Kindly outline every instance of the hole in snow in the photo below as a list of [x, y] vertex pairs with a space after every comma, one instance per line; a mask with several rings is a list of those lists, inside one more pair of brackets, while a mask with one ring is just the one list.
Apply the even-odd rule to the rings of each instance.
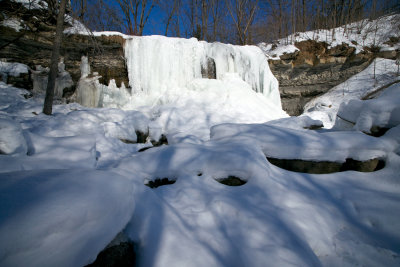
[[136, 255], [134, 249], [134, 245], [131, 241], [127, 240], [122, 242], [118, 242], [118, 244], [111, 244], [113, 241], [102, 251], [98, 255], [95, 261], [90, 264], [84, 267], [107, 266], [136, 266]]
[[385, 162], [381, 159], [377, 158], [365, 161], [360, 161], [349, 158], [343, 163], [326, 161], [310, 161], [295, 159], [280, 159], [269, 157], [266, 159], [272, 164], [283, 169], [291, 171], [298, 172], [314, 174], [325, 174], [351, 170], [361, 172], [371, 172], [376, 171], [381, 169], [385, 167]]
[[153, 146], [147, 146], [149, 147], [145, 147], [138, 150], [138, 152], [143, 152], [151, 148], [153, 148]]
[[166, 177], [162, 178], [157, 178], [153, 180], [148, 181], [145, 185], [151, 188], [156, 188], [160, 186], [168, 185], [173, 184], [176, 182], [176, 179], [170, 179]]
[[239, 186], [244, 185], [247, 181], [241, 179], [241, 178], [234, 176], [229, 176], [226, 178], [216, 178], [214, 179], [222, 184], [230, 186]]

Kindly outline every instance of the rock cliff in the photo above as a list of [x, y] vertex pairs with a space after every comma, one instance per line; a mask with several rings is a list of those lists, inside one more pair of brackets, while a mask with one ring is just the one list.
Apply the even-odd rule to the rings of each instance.
[[295, 45], [300, 51], [281, 55], [279, 60], [269, 60], [271, 70], [280, 83], [280, 91], [283, 109], [290, 115], [300, 115], [303, 111], [304, 105], [313, 98], [326, 92], [333, 87], [343, 82], [367, 67], [375, 57], [381, 57], [395, 59], [399, 52], [393, 51], [381, 52], [377, 49], [366, 47], [361, 53], [355, 54], [355, 48], [343, 43], [343, 44], [330, 48], [329, 49], [327, 43], [309, 40], [295, 43]]
[[[7, 27], [4, 23], [0, 24], [0, 60], [8, 62], [19, 62], [27, 65], [33, 70], [37, 70], [37, 65], [41, 65], [43, 68], [49, 67], [55, 30], [55, 21], [45, 17], [43, 10], [37, 9], [29, 10], [22, 5], [8, 0], [5, 0], [0, 8], [1, 14], [11, 14], [18, 16], [13, 18], [28, 26], [18, 30], [12, 27]], [[103, 84], [108, 85], [111, 79], [115, 79], [117, 86], [120, 86], [122, 82], [128, 87], [128, 75], [124, 57], [123, 46], [124, 38], [117, 36], [102, 36], [98, 37], [89, 35], [80, 35], [73, 34], [69, 35], [64, 35], [61, 53], [65, 66], [65, 70], [70, 73], [74, 84], [71, 88], [64, 89], [64, 95], [70, 95], [74, 91], [81, 74], [80, 71], [81, 57], [87, 55], [92, 72], [97, 72], [101, 77], [99, 81]], [[32, 75], [28, 75], [9, 82], [22, 87], [33, 89], [33, 82]], [[40, 18], [32, 22], [33, 17]], [[11, 15], [9, 15], [7, 19], [11, 19]], [[66, 27], [71, 26], [66, 23]], [[2, 17], [3, 21], [7, 18]]]

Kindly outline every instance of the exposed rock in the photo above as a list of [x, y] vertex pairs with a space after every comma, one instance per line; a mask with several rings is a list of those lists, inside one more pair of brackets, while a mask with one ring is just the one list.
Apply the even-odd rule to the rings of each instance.
[[272, 72], [279, 81], [282, 104], [283, 109], [290, 115], [300, 115], [303, 111], [304, 105], [313, 98], [320, 95], [358, 73], [368, 66], [374, 56], [372, 53], [366, 52], [355, 55], [355, 49], [346, 44], [342, 44], [332, 48], [328, 49], [326, 43], [309, 40], [294, 44], [301, 50], [293, 53], [283, 55], [280, 60], [269, 60], [269, 64]]
[[129, 267], [136, 266], [136, 255], [134, 249], [134, 244], [121, 232], [116, 236], [104, 250], [99, 253], [96, 259], [93, 263], [85, 266], [89, 267]]
[[140, 131], [136, 131], [137, 139], [137, 143], [146, 143], [147, 139], [149, 135], [148, 131], [147, 133], [144, 133]]
[[344, 163], [325, 161], [311, 161], [295, 159], [279, 159], [275, 158], [267, 157], [268, 161], [272, 164], [286, 170], [297, 172], [316, 174], [325, 174], [338, 172], [351, 170], [355, 171], [364, 172], [372, 172], [384, 168], [384, 161], [377, 158], [365, 161], [360, 161], [349, 158]]
[[10, 84], [15, 87], [24, 88], [30, 90], [33, 88], [33, 82], [29, 73], [23, 74], [25, 73], [21, 73], [18, 77], [10, 76], [7, 77], [7, 84]]
[[146, 184], [145, 185], [153, 189], [158, 187], [160, 186], [174, 184], [176, 181], [176, 179], [170, 179], [166, 177], [164, 178], [157, 178], [153, 180], [151, 180]]
[[[81, 56], [88, 56], [90, 65], [92, 72], [96, 72], [100, 75], [99, 81], [101, 84], [108, 85], [111, 79], [115, 79], [117, 86], [120, 87], [122, 83], [128, 86], [128, 73], [125, 63], [123, 47], [124, 41], [122, 37], [118, 36], [109, 37], [105, 36], [98, 37], [87, 35], [64, 35], [60, 53], [60, 56], [64, 58], [65, 69], [71, 76], [74, 85], [73, 88], [66, 88], [66, 91], [73, 91], [79, 80], [81, 74], [80, 70]], [[44, 67], [49, 67], [55, 30], [55, 25], [56, 21], [48, 14], [47, 10], [28, 10], [14, 4], [7, 6], [8, 0], [4, 0], [0, 8], [1, 12], [11, 12], [15, 9], [18, 9], [17, 15], [27, 23], [31, 23], [33, 17], [36, 17], [35, 25], [31, 25], [30, 30], [22, 30], [18, 32], [11, 28], [0, 26], [0, 47], [5, 46], [0, 51], [0, 59], [4, 61], [13, 62], [19, 62], [28, 65], [31, 69], [35, 69], [35, 66], [40, 65]], [[15, 85], [31, 89], [34, 87], [31, 76], [28, 80], [25, 76], [21, 81], [16, 81]], [[6, 10], [7, 7], [12, 10]]]
[[168, 141], [165, 135], [163, 133], [158, 141], [152, 140], [151, 142], [155, 147], [163, 145], [168, 145]]
[[214, 179], [222, 184], [230, 186], [240, 186], [245, 184], [247, 182], [235, 176], [229, 176], [226, 178], [215, 178], [217, 179]]
[[204, 67], [202, 64], [201, 69], [202, 78], [215, 79], [216, 79], [216, 65], [214, 59], [208, 57], [206, 61], [206, 63]]

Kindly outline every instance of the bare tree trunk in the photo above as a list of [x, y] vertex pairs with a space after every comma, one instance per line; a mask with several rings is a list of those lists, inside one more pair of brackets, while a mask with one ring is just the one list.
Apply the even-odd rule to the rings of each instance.
[[305, 0], [302, 0], [302, 19], [303, 31], [305, 32], [307, 29], [306, 17], [307, 13], [306, 7]]
[[55, 84], [58, 72], [58, 65], [60, 50], [61, 42], [62, 42], [64, 18], [66, 2], [68, 0], [61, 0], [59, 8], [59, 12], [57, 17], [57, 21], [56, 32], [53, 48], [50, 69], [46, 91], [45, 101], [44, 102], [43, 113], [47, 115], [52, 115], [52, 107], [54, 94]]
[[296, 30], [295, 21], [295, 1], [293, 0], [291, 2], [291, 20], [292, 28], [291, 43], [294, 43], [294, 34]]
[[169, 35], [168, 34], [169, 27], [173, 18], [174, 15], [178, 13], [179, 12], [177, 12], [180, 6], [179, 0], [174, 0], [172, 1], [173, 3], [171, 8], [171, 3], [169, 0], [166, 4], [164, 8], [166, 13], [167, 13], [166, 26], [165, 32], [165, 36]]

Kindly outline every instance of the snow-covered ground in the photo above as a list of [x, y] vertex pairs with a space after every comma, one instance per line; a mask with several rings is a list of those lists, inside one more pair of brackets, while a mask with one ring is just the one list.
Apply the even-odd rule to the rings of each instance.
[[[127, 111], [110, 108], [88, 109], [77, 104], [55, 105], [53, 116], [45, 116], [41, 111], [43, 99], [38, 96], [26, 99], [27, 91], [0, 83], [0, 150], [4, 155], [0, 155], [0, 266], [82, 266], [94, 260], [98, 252], [121, 231], [136, 244], [138, 266], [396, 266], [400, 264], [400, 185], [399, 126], [393, 128], [380, 138], [371, 137], [356, 131], [336, 132], [312, 131], [303, 128], [321, 123], [304, 116], [287, 118], [256, 124], [223, 124], [212, 127], [204, 122], [184, 117], [176, 129], [202, 124], [209, 137], [204, 141], [190, 134], [190, 127], [182, 130], [180, 134], [170, 135], [170, 145], [152, 148], [141, 153], [137, 150], [151, 144], [125, 144], [120, 139], [136, 141], [136, 130], [145, 131], [155, 126], [149, 115], [139, 111]], [[385, 168], [369, 173], [350, 171], [322, 175], [299, 173], [283, 170], [269, 163], [265, 156], [277, 158], [343, 162], [347, 158], [362, 160], [379, 158], [385, 161]], [[144, 184], [163, 177], [175, 180], [174, 184], [151, 189]], [[246, 184], [235, 187], [222, 184], [217, 181], [230, 176], [240, 177]], [[174, 114], [173, 107], [159, 110], [158, 116], [167, 120]], [[181, 105], [181, 109], [189, 114], [194, 112], [189, 105]], [[219, 111], [204, 107], [205, 114]], [[233, 113], [230, 122], [237, 122]]]
[[364, 47], [379, 46], [381, 51], [389, 51], [399, 49], [400, 42], [398, 42], [392, 45], [385, 43], [392, 37], [399, 37], [400, 15], [396, 14], [392, 15], [383, 16], [371, 21], [367, 19], [352, 23], [348, 25], [344, 25], [333, 30], [317, 30], [305, 32], [298, 32], [286, 38], [280, 39], [270, 44], [263, 43], [259, 45], [268, 56], [273, 59], [279, 59], [280, 56], [286, 53], [292, 53], [299, 50], [294, 44], [295, 42], [299, 42], [307, 40], [313, 40], [327, 43], [329, 48], [334, 47], [343, 43], [356, 48], [356, 53], [363, 51]]
[[[132, 84], [133, 94], [112, 84], [101, 88], [103, 108], [88, 108], [75, 103], [54, 106], [52, 116], [42, 114], [43, 96], [39, 94], [32, 97], [28, 91], [0, 82], [0, 266], [83, 266], [92, 262], [100, 251], [120, 232], [134, 242], [137, 255], [137, 266], [400, 266], [400, 139], [398, 83], [391, 86], [376, 99], [366, 101], [356, 100], [398, 78], [393, 75], [396, 69], [393, 61], [377, 59], [375, 80], [371, 76], [373, 65], [310, 104], [302, 117], [289, 117], [281, 110], [276, 87], [265, 62], [259, 60], [259, 50], [251, 47], [243, 48], [203, 44], [193, 40], [173, 39], [161, 44], [162, 37], [148, 37], [142, 40], [125, 36], [133, 46], [125, 50], [128, 59], [139, 65], [140, 69], [129, 71], [141, 84]], [[341, 163], [349, 159], [364, 161], [379, 159], [385, 163], [383, 168], [374, 172], [345, 171], [329, 174], [311, 174], [288, 171], [271, 164], [266, 157], [287, 160], [327, 161]], [[228, 64], [215, 80], [202, 79], [200, 67], [205, 55], [212, 55], [213, 51], [220, 56], [233, 55], [220, 61]], [[333, 126], [338, 112], [344, 117], [353, 119], [356, 125], [349, 131], [340, 131], [344, 127], [315, 131], [306, 129], [324, 123], [327, 128]], [[143, 144], [136, 143], [139, 131], [156, 140], [165, 133], [169, 144], [139, 152], [142, 148], [151, 147], [150, 140]], [[372, 125], [392, 128], [379, 138], [366, 135], [358, 130], [367, 130]], [[229, 186], [219, 182], [230, 176], [239, 177], [245, 185]], [[173, 184], [152, 188], [144, 184], [167, 177]], [[194, 53], [180, 55], [173, 50], [184, 46]], [[7, 63], [0, 71], [11, 75], [13, 69]], [[130, 50], [140, 52], [138, 57], [129, 59]], [[180, 67], [171, 63], [178, 58], [183, 61]], [[84, 80], [90, 71], [83, 67]], [[187, 76], [174, 72], [191, 71]], [[158, 49], [159, 45], [166, 45], [169, 49]], [[151, 61], [156, 66], [146, 66]]]

